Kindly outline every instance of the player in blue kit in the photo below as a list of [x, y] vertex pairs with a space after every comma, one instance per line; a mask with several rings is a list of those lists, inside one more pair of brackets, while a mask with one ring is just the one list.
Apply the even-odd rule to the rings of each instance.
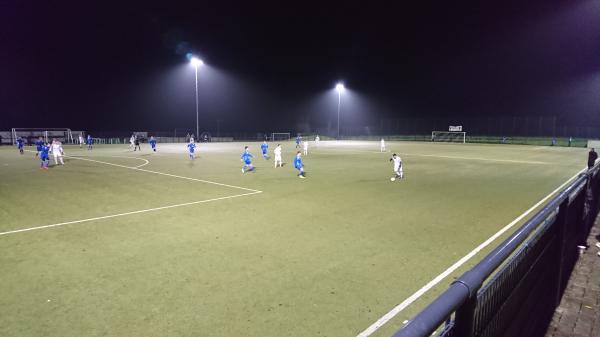
[[40, 152], [41, 165], [40, 169], [48, 169], [49, 161], [49, 154], [50, 148], [48, 144], [43, 144]]
[[253, 156], [249, 151], [247, 146], [245, 146], [244, 151], [241, 156], [241, 160], [244, 164], [243, 168], [242, 169], [242, 173], [244, 173], [247, 171], [252, 171], [256, 168], [252, 165], [252, 160]]
[[151, 135], [149, 142], [153, 151], [156, 152], [156, 139], [152, 136]]
[[294, 160], [294, 166], [299, 172], [298, 177], [304, 179], [305, 177], [304, 167], [301, 156], [301, 152], [299, 150]]
[[24, 154], [24, 140], [20, 137], [18, 137], [16, 141], [16, 144], [18, 149], [20, 153], [20, 154]]
[[262, 154], [264, 159], [267, 160], [269, 159], [268, 154], [268, 145], [265, 140], [261, 146]]
[[194, 154], [196, 146], [196, 145], [193, 141], [189, 141], [191, 142], [187, 144], [190, 159], [194, 160], [193, 159], [195, 158]]
[[300, 146], [301, 141], [302, 139], [300, 135], [298, 134], [295, 140], [296, 144], [296, 148], [299, 148]]
[[42, 146], [44, 145], [44, 141], [43, 141], [42, 137], [39, 137], [37, 141], [35, 141], [36, 149], [36, 157], [40, 155], [39, 154], [41, 151]]
[[88, 150], [92, 150], [93, 144], [93, 139], [91, 135], [89, 133], [87, 136], [87, 141], [86, 141], [88, 146]]

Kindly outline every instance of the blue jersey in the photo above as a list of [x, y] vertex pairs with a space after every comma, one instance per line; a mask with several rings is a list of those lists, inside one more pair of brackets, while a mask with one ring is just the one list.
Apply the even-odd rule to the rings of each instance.
[[248, 151], [244, 151], [241, 156], [241, 158], [244, 162], [246, 164], [250, 164], [251, 162], [251, 158], [253, 158], [252, 153], [251, 155]]
[[24, 144], [24, 140], [20, 138], [16, 140], [17, 144], [17, 145], [19, 149], [23, 148]]
[[296, 143], [297, 145], [300, 144], [301, 139], [298, 135], [298, 137], [296, 137]]
[[187, 145], [189, 152], [190, 153], [194, 153], [194, 152], [196, 145], [194, 143], [190, 143]]
[[50, 147], [45, 145], [42, 145], [40, 152], [40, 156], [42, 160], [48, 159], [48, 158]]
[[155, 139], [151, 139], [149, 142], [152, 147], [155, 147], [156, 145], [156, 141]]
[[296, 156], [294, 160], [294, 167], [297, 169], [299, 169], [303, 167], [302, 158], [300, 156]]
[[268, 144], [264, 143], [261, 145], [262, 153], [265, 154], [266, 154], [268, 150]]
[[39, 140], [35, 142], [36, 147], [38, 152], [41, 151], [43, 145], [44, 145], [43, 141]]
[[88, 135], [87, 138], [87, 143], [88, 145], [92, 145], [93, 141], [91, 135]]

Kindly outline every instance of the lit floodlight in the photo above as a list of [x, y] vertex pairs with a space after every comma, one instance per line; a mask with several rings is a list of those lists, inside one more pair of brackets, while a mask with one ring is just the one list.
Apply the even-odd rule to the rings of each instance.
[[337, 83], [339, 84], [336, 84], [335, 88], [339, 93], [343, 92], [345, 88], [343, 84], [341, 83]]
[[192, 57], [190, 61], [191, 63], [194, 67], [198, 67], [203, 65], [203, 61], [196, 57]]

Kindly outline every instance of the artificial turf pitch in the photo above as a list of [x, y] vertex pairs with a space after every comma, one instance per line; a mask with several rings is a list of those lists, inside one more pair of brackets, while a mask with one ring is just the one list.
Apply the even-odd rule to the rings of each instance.
[[[399, 153], [404, 160], [405, 180], [392, 182], [391, 152], [379, 153], [379, 142], [322, 142], [317, 149], [313, 143], [304, 159], [308, 179], [299, 179], [291, 164], [295, 151], [293, 142], [283, 143], [284, 168], [276, 168], [260, 156], [259, 143], [249, 143], [257, 172], [241, 174], [242, 143], [200, 144], [195, 161], [187, 158], [185, 144], [158, 144], [158, 152], [153, 153], [145, 143], [141, 152], [133, 152], [125, 145], [96, 146], [92, 151], [66, 145], [66, 165], [41, 170], [33, 152], [20, 155], [14, 147], [0, 147], [0, 336], [128, 336], [356, 336], [383, 315], [578, 172], [585, 165], [586, 149], [529, 146], [388, 142], [388, 150]], [[483, 251], [372, 335], [388, 336], [483, 255]], [[58, 226], [18, 231], [48, 225]]]

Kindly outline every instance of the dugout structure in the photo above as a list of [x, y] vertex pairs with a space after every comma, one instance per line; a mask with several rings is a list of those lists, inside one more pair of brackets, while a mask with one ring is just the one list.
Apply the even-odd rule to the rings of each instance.
[[431, 140], [433, 142], [447, 142], [466, 143], [466, 132], [458, 131], [432, 131]]
[[[73, 133], [70, 128], [12, 128], [11, 131], [12, 141], [13, 145], [19, 137], [24, 138], [27, 144], [31, 144], [35, 142], [41, 136], [45, 142], [49, 142], [52, 139], [56, 138], [63, 143], [68, 144], [75, 144], [75, 140], [73, 136]], [[79, 135], [80, 131], [75, 134]]]

